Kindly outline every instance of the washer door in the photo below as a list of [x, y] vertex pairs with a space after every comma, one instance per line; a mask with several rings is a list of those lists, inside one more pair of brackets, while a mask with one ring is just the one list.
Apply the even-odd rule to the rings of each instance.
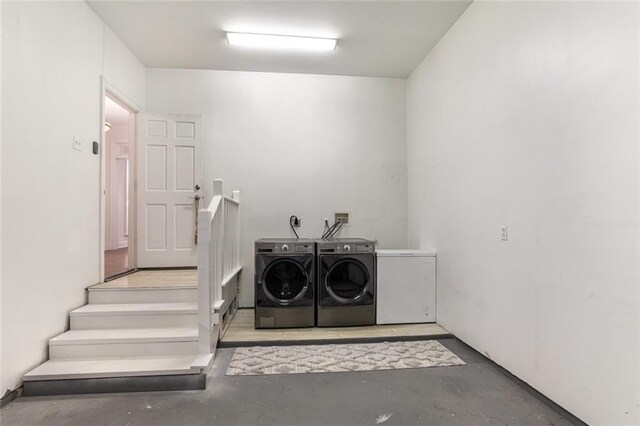
[[294, 303], [304, 296], [309, 286], [309, 278], [303, 266], [295, 260], [286, 258], [282, 258], [271, 263], [265, 270], [262, 277], [262, 285], [265, 295], [272, 301], [280, 305], [288, 305]]
[[369, 291], [370, 277], [365, 264], [355, 259], [346, 258], [348, 259], [342, 259], [333, 264], [326, 274], [325, 281], [325, 286], [331, 297], [340, 302], [345, 303], [351, 303], [359, 301]]

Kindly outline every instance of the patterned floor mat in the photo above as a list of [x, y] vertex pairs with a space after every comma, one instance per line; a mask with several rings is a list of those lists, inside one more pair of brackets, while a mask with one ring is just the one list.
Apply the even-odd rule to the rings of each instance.
[[236, 348], [225, 375], [262, 375], [340, 372], [419, 368], [464, 365], [463, 361], [436, 340], [423, 341], [389, 342], [358, 344], [342, 344], [254, 347]]

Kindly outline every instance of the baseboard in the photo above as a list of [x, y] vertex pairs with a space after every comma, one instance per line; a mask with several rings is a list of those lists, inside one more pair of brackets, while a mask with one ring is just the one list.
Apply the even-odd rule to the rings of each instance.
[[164, 270], [197, 270], [197, 266], [185, 266], [181, 267], [145, 267], [137, 268], [138, 271], [143, 271]]
[[17, 398], [20, 394], [21, 389], [15, 389], [17, 390], [7, 391], [5, 394], [0, 400], [0, 408], [1, 408], [8, 404]]
[[188, 390], [204, 390], [206, 386], [206, 374], [187, 374], [181, 375], [103, 378], [59, 380], [27, 381], [23, 383], [23, 396], [65, 395], [80, 394], [115, 393], [134, 392], [165, 391]]
[[138, 270], [138, 269], [133, 268], [135, 269], [130, 269], [126, 271], [119, 273], [110, 277], [104, 279], [104, 282], [107, 282], [115, 280], [134, 273], [139, 271]]
[[237, 296], [235, 296], [230, 302], [227, 307], [228, 309], [220, 315], [220, 320], [221, 330], [220, 330], [218, 342], [221, 341], [229, 328], [238, 309], [239, 308], [233, 306], [237, 304]]
[[559, 414], [572, 424], [576, 426], [588, 426], [588, 424], [584, 422], [567, 410], [521, 379], [494, 361], [478, 351], [458, 338], [454, 337], [456, 341], [465, 346], [468, 350], [472, 351], [485, 359], [500, 372], [511, 380], [525, 389], [529, 393]]
[[351, 338], [329, 339], [288, 340], [283, 340], [275, 341], [271, 340], [263, 341], [226, 341], [222, 340], [218, 342], [218, 348], [231, 348], [257, 346], [287, 346], [310, 345], [345, 344], [372, 343], [389, 342], [416, 341], [446, 339], [452, 338], [455, 336], [448, 334], [439, 334], [420, 336], [378, 336]]

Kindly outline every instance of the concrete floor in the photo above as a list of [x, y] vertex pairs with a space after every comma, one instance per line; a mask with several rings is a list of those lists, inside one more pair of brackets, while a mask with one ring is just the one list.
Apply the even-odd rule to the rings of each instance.
[[454, 339], [442, 339], [442, 343], [469, 364], [465, 366], [345, 373], [299, 374], [272, 376], [224, 376], [234, 349], [219, 349], [206, 391], [195, 391], [19, 398], [0, 410], [0, 422], [3, 426], [24, 425], [93, 425], [332, 425], [415, 425], [568, 425], [572, 423], [502, 373], [486, 360]]

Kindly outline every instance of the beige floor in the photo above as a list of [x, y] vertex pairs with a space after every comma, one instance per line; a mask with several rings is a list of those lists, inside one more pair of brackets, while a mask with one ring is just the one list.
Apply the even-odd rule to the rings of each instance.
[[95, 285], [93, 288], [145, 288], [174, 287], [197, 287], [197, 271], [195, 270], [158, 270], [140, 271], [108, 282]]
[[254, 309], [240, 309], [236, 313], [222, 340], [225, 343], [241, 342], [315, 340], [332, 340], [379, 337], [394, 337], [448, 335], [449, 331], [436, 324], [410, 324], [331, 328], [272, 329], [265, 329], [255, 330], [254, 325]]

